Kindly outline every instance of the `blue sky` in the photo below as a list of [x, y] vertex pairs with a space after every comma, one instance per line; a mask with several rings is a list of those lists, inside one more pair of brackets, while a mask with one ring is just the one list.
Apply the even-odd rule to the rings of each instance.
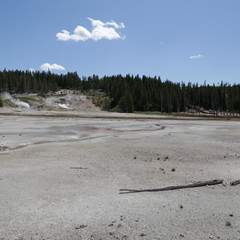
[[77, 71], [80, 76], [89, 76], [95, 74], [101, 76], [108, 75], [127, 74], [153, 76], [160, 76], [162, 80], [168, 79], [174, 82], [192, 82], [216, 84], [222, 81], [230, 83], [240, 83], [240, 0], [120, 0], [7, 0], [3, 0], [1, 6], [0, 25], [1, 29], [0, 42], [0, 70], [11, 69], [27, 70], [31, 68], [36, 70], [49, 69], [58, 74]]

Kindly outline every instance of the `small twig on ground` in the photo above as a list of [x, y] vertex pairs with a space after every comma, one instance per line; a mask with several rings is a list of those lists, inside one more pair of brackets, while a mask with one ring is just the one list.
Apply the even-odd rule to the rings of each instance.
[[240, 184], [240, 180], [238, 180], [231, 182], [230, 185], [233, 186]]
[[185, 185], [171, 186], [162, 188], [144, 189], [122, 189], [118, 190], [121, 191], [120, 194], [132, 193], [145, 192], [149, 192], [164, 191], [180, 189], [188, 188], [203, 187], [201, 186], [213, 185], [222, 184], [223, 182], [223, 180], [215, 179], [216, 180], [202, 181]]
[[86, 169], [88, 168], [78, 167], [71, 167], [71, 169]]
[[86, 225], [82, 225], [75, 227], [76, 230], [80, 229], [85, 228], [88, 226]]

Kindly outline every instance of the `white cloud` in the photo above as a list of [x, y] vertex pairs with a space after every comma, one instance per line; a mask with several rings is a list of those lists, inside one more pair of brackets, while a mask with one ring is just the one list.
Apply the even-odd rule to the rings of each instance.
[[66, 41], [70, 39], [71, 37], [70, 38], [70, 33], [68, 31], [64, 30], [62, 30], [62, 31], [56, 34], [56, 35], [59, 40]]
[[125, 28], [125, 27], [124, 23], [117, 24], [117, 23], [112, 20], [111, 21], [106, 23], [106, 25], [108, 25], [112, 26], [117, 29]]
[[81, 26], [77, 26], [74, 31], [74, 34], [72, 35], [72, 39], [76, 41], [80, 41], [78, 40], [84, 41], [91, 37], [91, 33], [88, 30]]
[[57, 64], [53, 64], [45, 63], [41, 65], [40, 68], [44, 71], [48, 71], [57, 70], [62, 71], [66, 69], [62, 66]]
[[161, 46], [162, 45], [166, 43], [163, 41], [160, 42]]
[[62, 31], [56, 34], [56, 36], [59, 40], [66, 41], [70, 40], [79, 41], [85, 41], [89, 39], [93, 39], [93, 40], [97, 41], [104, 38], [109, 40], [118, 39], [125, 39], [125, 36], [120, 36], [120, 34], [114, 29], [118, 29], [125, 28], [125, 25], [122, 23], [118, 24], [114, 21], [112, 20], [109, 22], [105, 23], [99, 20], [95, 20], [91, 18], [88, 18], [91, 22], [93, 28], [91, 32], [89, 31], [85, 28], [81, 26], [77, 26], [74, 30], [74, 34], [70, 34], [70, 32], [66, 30], [62, 30]]
[[124, 28], [125, 28], [125, 25], [122, 23], [118, 24], [114, 21], [112, 20], [109, 22], [103, 23], [103, 22], [99, 20], [95, 20], [91, 18], [87, 18], [92, 22], [92, 26], [95, 27], [97, 27], [102, 26], [102, 27], [106, 26], [104, 27], [108, 26], [112, 26], [117, 29]]
[[200, 54], [198, 55], [190, 56], [189, 59], [198, 59], [203, 57], [204, 56]]

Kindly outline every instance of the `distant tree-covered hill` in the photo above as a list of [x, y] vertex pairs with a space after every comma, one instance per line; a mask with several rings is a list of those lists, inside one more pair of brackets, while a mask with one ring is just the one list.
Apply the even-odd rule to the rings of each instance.
[[190, 108], [199, 107], [220, 111], [240, 112], [240, 84], [236, 84], [232, 85], [221, 82], [221, 84], [216, 86], [207, 84], [201, 85], [189, 83], [174, 83], [168, 80], [163, 81], [158, 77], [135, 76], [129, 75], [105, 76], [101, 78], [95, 75], [88, 77], [84, 77], [80, 78], [76, 72], [58, 75], [50, 72], [37, 72], [21, 71], [17, 70], [13, 71], [0, 71], [0, 92], [6, 91], [12, 93], [36, 93], [43, 94], [52, 91], [56, 91], [60, 89], [74, 89], [86, 91], [98, 89], [104, 91], [110, 98], [109, 105], [109, 109], [126, 112], [141, 111], [177, 112], [184, 112]]

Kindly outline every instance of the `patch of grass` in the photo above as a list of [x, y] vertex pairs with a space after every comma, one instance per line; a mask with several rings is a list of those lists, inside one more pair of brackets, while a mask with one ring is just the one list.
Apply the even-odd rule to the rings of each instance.
[[134, 113], [141, 114], [149, 114], [162, 115], [166, 115], [177, 114], [173, 112], [171, 113], [162, 112], [152, 111], [134, 111]]
[[37, 102], [41, 104], [45, 102], [41, 99], [36, 98], [38, 97], [32, 96], [24, 96], [16, 98], [20, 100], [20, 101], [28, 103], [28, 104], [32, 102]]
[[111, 100], [105, 93], [98, 90], [92, 90], [88, 91], [83, 91], [83, 94], [87, 95], [88, 100], [89, 99], [92, 99], [93, 103], [94, 105], [95, 103], [95, 106], [99, 107], [103, 110], [107, 110], [106, 111], [110, 110], [110, 106]]

